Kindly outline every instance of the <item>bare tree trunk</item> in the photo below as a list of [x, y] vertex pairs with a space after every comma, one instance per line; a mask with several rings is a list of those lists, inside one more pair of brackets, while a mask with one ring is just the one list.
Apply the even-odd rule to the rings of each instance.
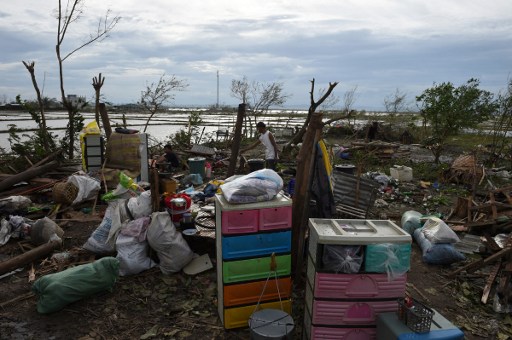
[[44, 109], [44, 105], [35, 75], [35, 62], [28, 63], [24, 61], [22, 61], [24, 65], [29, 72], [30, 73], [33, 85], [36, 92], [38, 104], [40, 111], [40, 115], [41, 121], [39, 127], [43, 144], [45, 150], [49, 150], [48, 132], [47, 131], [46, 119]]
[[329, 88], [319, 100], [315, 102], [313, 97], [315, 82], [314, 78], [311, 82], [312, 83], [311, 87], [310, 98], [310, 106], [308, 110], [308, 114], [304, 123], [300, 130], [292, 138], [283, 148], [283, 152], [290, 150], [292, 144], [296, 145], [302, 142], [302, 140], [306, 132], [308, 126], [311, 120], [313, 113], [315, 113], [317, 108], [328, 98], [338, 83], [337, 82], [329, 83]]
[[101, 87], [103, 86], [105, 78], [104, 77], [103, 78], [101, 73], [100, 72], [98, 77], [93, 77], [93, 82], [92, 84], [95, 91], [95, 119], [99, 127], [100, 125], [100, 110], [99, 108], [100, 102]]
[[292, 265], [295, 276], [296, 282], [300, 281], [303, 259], [305, 235], [309, 214], [309, 199], [310, 179], [314, 162], [314, 149], [321, 136], [323, 125], [322, 120], [323, 116], [322, 113], [316, 113], [316, 110], [329, 95], [338, 83], [329, 83], [329, 88], [319, 101], [315, 102], [314, 97], [314, 92], [315, 80], [311, 80], [310, 105], [308, 112], [308, 123], [304, 136], [304, 140], [297, 159], [297, 170], [294, 199], [292, 204], [292, 258], [296, 260]]
[[242, 134], [242, 130], [245, 113], [245, 104], [239, 104], [237, 116], [237, 120], [235, 128], [234, 135], [231, 148], [231, 153], [229, 166], [227, 174], [227, 177], [233, 176], [235, 172], [240, 146]]

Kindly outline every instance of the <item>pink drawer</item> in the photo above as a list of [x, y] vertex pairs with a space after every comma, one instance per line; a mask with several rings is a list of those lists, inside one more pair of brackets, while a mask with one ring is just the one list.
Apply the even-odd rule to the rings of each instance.
[[259, 230], [262, 231], [274, 230], [283, 229], [290, 229], [292, 220], [292, 206], [284, 206], [286, 207], [266, 208], [260, 210], [259, 223]]
[[395, 312], [398, 307], [397, 299], [386, 301], [367, 301], [363, 302], [359, 301], [336, 301], [314, 300], [313, 305], [312, 323], [316, 325], [337, 325], [341, 326], [346, 325], [363, 325], [374, 326], [376, 323], [376, 315], [380, 313], [389, 312]]
[[236, 210], [234, 211], [228, 211], [222, 212], [222, 227], [221, 229], [223, 234], [237, 234], [254, 233], [258, 231], [258, 224], [259, 210]]
[[319, 298], [334, 298], [338, 299], [345, 298], [397, 298], [405, 296], [406, 282], [406, 275], [400, 276], [389, 282], [386, 274], [343, 274], [321, 273], [316, 273], [315, 282], [314, 297]]
[[336, 328], [322, 327], [312, 326], [311, 329], [311, 340], [319, 339], [332, 340], [376, 340], [376, 328]]

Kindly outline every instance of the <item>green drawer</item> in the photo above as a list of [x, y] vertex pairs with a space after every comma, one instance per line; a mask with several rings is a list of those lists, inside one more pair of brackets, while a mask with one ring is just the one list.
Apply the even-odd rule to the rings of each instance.
[[[265, 279], [269, 276], [271, 257], [267, 255], [266, 257], [262, 257], [244, 260], [223, 262], [223, 279], [224, 283], [230, 283], [255, 280], [261, 279]], [[277, 276], [283, 276], [290, 275], [291, 271], [291, 255], [280, 255], [276, 256], [277, 270]]]

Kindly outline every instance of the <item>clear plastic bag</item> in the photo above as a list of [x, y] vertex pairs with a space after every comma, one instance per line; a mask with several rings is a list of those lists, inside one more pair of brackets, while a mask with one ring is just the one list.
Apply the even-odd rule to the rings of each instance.
[[445, 222], [440, 219], [436, 217], [430, 217], [424, 224], [423, 228], [421, 229], [426, 238], [431, 242], [435, 244], [440, 243], [456, 243], [460, 241], [459, 237], [457, 235]]
[[408, 211], [404, 212], [401, 218], [401, 228], [411, 235], [413, 234], [416, 229], [421, 228], [422, 224], [420, 218], [421, 220], [422, 215], [421, 213], [413, 210]]
[[323, 264], [323, 270], [336, 272], [337, 273], [358, 273], [363, 262], [363, 250], [361, 246], [353, 246], [331, 245], [325, 245], [324, 248], [322, 260]]

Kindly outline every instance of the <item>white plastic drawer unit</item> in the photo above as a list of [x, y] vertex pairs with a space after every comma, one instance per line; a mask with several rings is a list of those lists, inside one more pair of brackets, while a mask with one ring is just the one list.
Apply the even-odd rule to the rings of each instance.
[[309, 221], [310, 237], [309, 244], [309, 252], [315, 259], [317, 252], [317, 244], [359, 245], [375, 244], [386, 243], [412, 243], [411, 235], [389, 220], [342, 219], [319, 219], [311, 218]]

